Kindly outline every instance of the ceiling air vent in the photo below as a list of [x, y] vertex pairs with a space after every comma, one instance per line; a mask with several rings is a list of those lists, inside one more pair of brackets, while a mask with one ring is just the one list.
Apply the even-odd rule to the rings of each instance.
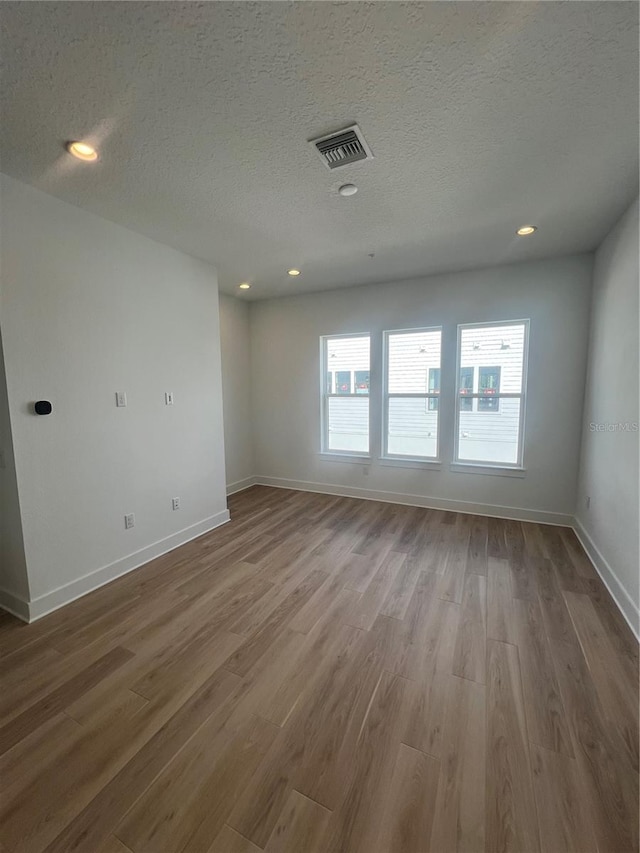
[[361, 160], [372, 159], [373, 156], [357, 124], [337, 132], [311, 141], [324, 163], [331, 169], [342, 167]]

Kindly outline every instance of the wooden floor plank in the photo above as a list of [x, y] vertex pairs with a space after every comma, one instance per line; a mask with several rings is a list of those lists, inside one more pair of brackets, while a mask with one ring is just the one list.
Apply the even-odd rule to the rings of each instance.
[[95, 853], [132, 853], [132, 851], [115, 836], [110, 836], [100, 847]]
[[460, 604], [462, 600], [466, 570], [468, 539], [469, 534], [467, 529], [466, 535], [449, 543], [441, 577], [438, 582], [437, 594], [439, 598]]
[[[141, 746], [122, 767], [70, 821], [47, 848], [48, 853], [83, 853], [94, 848], [112, 833], [116, 826], [167, 764], [177, 755], [184, 744], [214, 712], [223, 716], [224, 709], [230, 712], [232, 705], [226, 704], [241, 680], [237, 676], [219, 669], [201, 687], [185, 700], [153, 735], [141, 740]], [[151, 707], [148, 711], [149, 717], [154, 712]]]
[[359, 600], [348, 620], [353, 627], [370, 630], [387, 599], [391, 591], [397, 576], [401, 570], [406, 558], [405, 554], [395, 553], [390, 553], [382, 562], [378, 570]]
[[211, 845], [204, 853], [261, 853], [262, 848], [260, 848], [242, 836], [226, 824]]
[[132, 653], [125, 649], [117, 647], [106, 654], [41, 700], [4, 725], [0, 730], [0, 756], [60, 712], [76, 698], [116, 670], [133, 657]]
[[350, 757], [350, 783], [345, 790], [345, 797], [333, 816], [325, 848], [326, 851], [349, 851], [353, 853], [369, 853], [377, 847], [382, 829], [383, 812], [391, 785], [395, 762], [400, 745], [408, 693], [410, 686], [405, 679], [382, 672], [361, 727], [356, 748]]
[[239, 793], [250, 778], [264, 755], [268, 750], [277, 732], [277, 727], [257, 717], [249, 719], [235, 732], [226, 725], [221, 725], [215, 714], [199, 729], [174, 759], [158, 776], [115, 831], [118, 837], [136, 853], [161, 849], [200, 852], [221, 831]]
[[472, 853], [485, 850], [485, 799], [483, 782], [486, 772], [486, 686], [453, 676], [448, 679], [448, 688], [434, 824], [431, 839], [430, 850]]
[[436, 801], [440, 764], [436, 759], [401, 743], [398, 749], [395, 765], [383, 812], [380, 834], [374, 849], [381, 851], [415, 851], [428, 850], [436, 807]]
[[569, 644], [558, 644], [555, 650], [554, 661], [561, 691], [571, 728], [581, 781], [584, 785], [583, 807], [590, 815], [599, 850], [624, 851], [638, 850], [638, 774], [628, 765], [622, 741], [606, 720], [587, 664], [580, 647]]
[[481, 575], [469, 573], [465, 578], [464, 585], [463, 600], [455, 652], [452, 668], [453, 674], [484, 684], [486, 676], [486, 647], [487, 627], [486, 604], [486, 579]]
[[564, 706], [554, 671], [552, 654], [548, 642], [539, 605], [536, 601], [515, 600], [514, 605], [518, 649], [529, 740], [536, 744], [572, 757], [574, 753]]
[[625, 672], [623, 662], [616, 653], [599, 619], [592, 602], [588, 596], [576, 593], [566, 592], [564, 596], [576, 630], [601, 706], [610, 725], [615, 727], [620, 733], [626, 748], [629, 760], [634, 770], [638, 772], [638, 737], [637, 733], [639, 700], [638, 681], [638, 673]]
[[402, 563], [388, 594], [381, 607], [379, 613], [385, 616], [401, 620], [404, 618], [420, 574], [419, 566], [414, 562], [405, 558]]
[[486, 576], [488, 568], [488, 520], [484, 517], [478, 516], [474, 516], [472, 520], [466, 567], [467, 572]]
[[525, 853], [540, 850], [539, 836], [533, 791], [524, 703], [522, 693], [518, 647], [492, 640], [488, 644], [487, 702], [486, 803], [486, 850]]
[[292, 790], [278, 819], [265, 848], [265, 853], [299, 853], [303, 851], [307, 853], [321, 853], [324, 849], [324, 838], [332, 812], [296, 791]]
[[552, 563], [548, 558], [542, 557], [538, 558], [531, 558], [529, 562], [536, 574], [537, 579], [538, 599], [542, 612], [546, 631], [551, 643], [556, 642], [578, 644], [578, 639], [561, 590], [558, 578]]
[[511, 576], [508, 561], [489, 557], [488, 566], [487, 595], [487, 638], [513, 644], [516, 640], [516, 635]]
[[567, 851], [567, 853], [597, 853], [598, 847], [591, 826], [591, 820], [588, 810], [584, 808], [584, 793], [576, 760], [536, 745], [531, 745], [531, 757], [534, 786], [540, 829], [542, 851]]

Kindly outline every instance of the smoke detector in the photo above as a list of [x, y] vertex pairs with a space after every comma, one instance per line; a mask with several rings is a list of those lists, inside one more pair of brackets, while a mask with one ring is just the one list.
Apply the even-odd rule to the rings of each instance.
[[362, 160], [373, 159], [372, 153], [363, 136], [361, 131], [357, 125], [353, 125], [337, 132], [312, 140], [311, 143], [325, 164], [330, 169], [335, 169]]

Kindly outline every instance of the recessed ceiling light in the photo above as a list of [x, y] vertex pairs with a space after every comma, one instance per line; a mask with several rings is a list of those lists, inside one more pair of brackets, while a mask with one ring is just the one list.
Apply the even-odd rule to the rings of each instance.
[[93, 147], [86, 143], [78, 141], [72, 141], [67, 143], [67, 151], [73, 156], [80, 160], [89, 162], [97, 160], [98, 156], [97, 152]]
[[288, 275], [293, 276], [299, 276], [301, 273], [301, 271], [297, 269], [293, 268], [288, 270]]
[[534, 233], [537, 229], [537, 227], [533, 225], [526, 225], [517, 229], [516, 234], [519, 236], [526, 236]]
[[251, 285], [248, 283], [241, 283], [240, 285], [239, 283], [239, 288], [245, 290], [250, 289]]
[[358, 189], [356, 185], [352, 184], [345, 184], [340, 187], [338, 191], [341, 196], [346, 197], [351, 196], [357, 193]]

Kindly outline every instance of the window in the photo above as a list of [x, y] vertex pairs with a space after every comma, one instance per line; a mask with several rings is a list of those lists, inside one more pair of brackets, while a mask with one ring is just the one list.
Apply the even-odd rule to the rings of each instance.
[[523, 458], [523, 439], [528, 333], [529, 324], [527, 320], [510, 323], [500, 323], [492, 325], [466, 325], [458, 327], [458, 368], [456, 461], [477, 463], [505, 467], [521, 467]]
[[499, 398], [501, 369], [500, 365], [495, 367], [479, 367], [479, 376], [478, 391], [480, 395], [477, 402], [478, 411], [499, 411]]
[[386, 373], [384, 401], [384, 456], [434, 460], [438, 458], [438, 443], [441, 345], [441, 328], [425, 329], [385, 333]]
[[[329, 377], [325, 385], [322, 402], [323, 434], [323, 451], [353, 454], [369, 454], [369, 430], [370, 340], [368, 335], [325, 337], [321, 339], [323, 364], [322, 375]], [[335, 376], [335, 385], [330, 379]]]

